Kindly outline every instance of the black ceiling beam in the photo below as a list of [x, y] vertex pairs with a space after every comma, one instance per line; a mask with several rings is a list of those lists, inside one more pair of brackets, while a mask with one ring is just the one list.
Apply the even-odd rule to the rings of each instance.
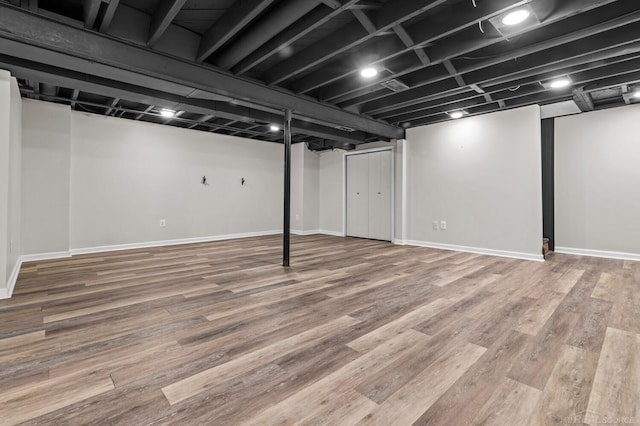
[[[408, 37], [412, 40], [412, 45], [408, 46], [404, 40], [400, 41], [394, 38], [385, 38], [370, 45], [358, 50], [355, 56], [367, 58], [376, 58], [369, 64], [376, 65], [417, 48], [423, 51], [422, 47], [438, 39], [449, 35], [501, 13], [514, 6], [526, 2], [522, 1], [516, 3], [512, 0], [496, 0], [491, 2], [479, 1], [476, 9], [465, 3], [459, 3], [453, 6], [453, 12], [450, 19], [419, 22], [405, 29]], [[321, 70], [315, 71], [297, 81], [292, 85], [292, 89], [299, 93], [305, 93], [349, 76], [357, 75], [358, 67], [350, 60], [340, 59], [333, 61]], [[330, 101], [344, 94], [380, 83], [374, 80], [365, 83], [359, 79], [355, 79], [342, 82], [336, 87], [329, 90], [323, 90], [323, 98]]]
[[153, 14], [151, 20], [148, 38], [147, 45], [152, 46], [157, 42], [167, 29], [186, 2], [188, 0], [161, 0]]
[[[590, 54], [623, 44], [634, 42], [633, 38], [640, 34], [640, 22], [636, 22], [640, 14], [634, 14], [632, 23], [623, 27], [619, 26], [619, 20], [610, 23], [614, 28], [604, 34], [599, 33], [606, 25], [600, 25], [592, 36], [585, 40], [583, 31], [572, 33], [532, 46], [524, 47], [528, 55], [521, 55], [518, 49], [504, 54], [492, 61], [486, 61], [482, 64], [488, 68], [478, 70], [478, 65], [462, 68], [458, 71], [464, 75], [465, 81], [469, 84], [483, 85], [489, 83], [493, 79], [504, 79], [508, 75], [543, 66]], [[371, 99], [362, 106], [362, 111], [374, 114], [409, 105], [430, 94], [426, 86], [442, 80], [442, 76], [427, 75], [428, 69], [423, 71], [414, 80], [412, 89], [395, 95], [387, 96], [383, 93], [370, 96]], [[515, 57], [521, 58], [517, 61], [507, 61]], [[536, 45], [539, 51], [535, 54]], [[503, 56], [507, 62], [502, 62]], [[419, 78], [419, 83], [414, 81]]]
[[[0, 54], [0, 66], [9, 70], [12, 74], [21, 78], [36, 79], [62, 87], [74, 87], [83, 92], [92, 93], [111, 98], [125, 99], [139, 103], [154, 105], [179, 111], [184, 111], [197, 114], [211, 114], [217, 117], [236, 121], [251, 122], [278, 123], [282, 121], [282, 113], [274, 114], [224, 102], [190, 98], [185, 96], [173, 95], [143, 87], [83, 74], [75, 71], [65, 70], [58, 70], [46, 65], [27, 64], [23, 62]], [[364, 143], [369, 134], [365, 132], [357, 131], [349, 132], [308, 122], [295, 118], [292, 126], [297, 132], [328, 139], [356, 144]]]
[[[512, 92], [508, 90], [494, 93], [495, 97], [510, 107], [523, 106], [528, 104], [524, 99], [531, 99], [535, 96], [536, 102], [548, 103], [560, 97], [572, 97], [583, 111], [592, 111], [594, 106], [586, 87], [591, 91], [598, 90], [604, 87], [617, 86], [635, 81], [639, 78], [640, 58], [630, 61], [625, 61], [621, 64], [605, 65], [576, 74], [572, 76], [575, 85], [580, 87], [572, 91], [571, 87], [560, 90], [547, 89], [539, 84], [533, 84]], [[481, 95], [462, 99], [446, 104], [437, 105], [431, 108], [397, 118], [398, 120], [408, 123], [413, 126], [424, 124], [426, 120], [445, 115], [449, 111], [461, 109], [473, 109], [492, 102], [483, 102]], [[577, 96], [582, 98], [576, 101]]]
[[[466, 29], [442, 40], [427, 49], [427, 53], [433, 64], [438, 64], [446, 60], [450, 60], [467, 53], [491, 46], [504, 41], [502, 35], [496, 31], [493, 26], [485, 26], [485, 33], [481, 35], [477, 28], [471, 27], [465, 27]], [[540, 26], [525, 28], [516, 34], [522, 34], [535, 31], [544, 31], [544, 27], [580, 13], [612, 2], [614, 0], [602, 0], [586, 4], [581, 0], [564, 0], [561, 5], [549, 12], [544, 11], [551, 6], [549, 2], [537, 4], [539, 14], [547, 17]], [[406, 70], [393, 76], [393, 78], [405, 75], [408, 80], [404, 80], [413, 88], [436, 81], [430, 74], [429, 67], [417, 70], [413, 69]], [[342, 105], [349, 106], [370, 102], [385, 96], [384, 92], [377, 94], [381, 96], [372, 95], [368, 98], [364, 97], [359, 98], [357, 102], [343, 102]], [[331, 100], [336, 95], [344, 95], [345, 88], [338, 86], [329, 92], [324, 91], [327, 100]], [[567, 42], [557, 38], [556, 43]], [[501, 61], [502, 55], [498, 55], [497, 63]], [[461, 74], [469, 71], [465, 69], [460, 69]], [[614, 27], [621, 24], [617, 23], [611, 25]], [[353, 92], [353, 86], [347, 88]]]
[[90, 29], [94, 27], [95, 23], [102, 1], [100, 0], [83, 0], [83, 17], [85, 28]]
[[221, 18], [208, 30], [203, 34], [198, 51], [197, 60], [200, 63], [214, 53], [258, 16], [269, 6], [275, 1], [273, 0], [245, 0], [234, 2]]
[[[576, 64], [578, 59], [569, 60], [571, 67], [562, 68], [557, 66], [563, 64], [550, 65], [527, 72], [527, 78], [516, 80], [506, 81], [508, 77], [499, 85], [485, 87], [485, 90], [498, 100], [510, 97], [500, 95], [500, 93], [508, 93], [512, 89], [531, 84], [535, 84], [539, 86], [539, 82], [547, 80], [558, 75], [572, 75], [596, 68], [607, 67], [614, 67], [618, 69], [610, 69], [606, 72], [625, 72], [638, 66], [637, 62], [638, 56], [630, 55], [620, 57], [615, 53], [620, 53], [622, 49], [612, 49], [595, 58], [587, 55], [579, 59], [580, 64]], [[469, 95], [451, 93], [449, 99], [441, 97], [446, 91], [442, 83], [422, 88], [429, 91], [428, 95], [417, 99], [411, 105], [400, 108], [390, 108], [388, 112], [379, 114], [392, 122], [401, 122], [410, 121], [421, 115], [423, 111], [438, 106], [441, 99], [443, 104], [449, 100], [453, 102], [468, 99]], [[640, 42], [635, 50], [640, 53]], [[615, 59], [610, 63], [604, 61], [611, 58]]]
[[394, 26], [421, 14], [428, 10], [444, 3], [447, 0], [430, 0], [417, 2], [413, 0], [395, 0], [385, 4], [379, 9], [375, 11], [372, 20], [377, 30], [374, 34], [359, 26], [347, 25], [337, 30], [331, 35], [289, 58], [283, 61], [265, 73], [264, 78], [269, 84], [278, 84], [300, 73], [329, 60], [337, 55], [365, 42], [380, 33], [389, 30]]
[[99, 32], [107, 32], [110, 26], [114, 16], [120, 0], [109, 0], [109, 2], [102, 18], [99, 28]]
[[[298, 96], [281, 89], [269, 87], [261, 83], [235, 76], [217, 69], [187, 62], [146, 48], [119, 41], [103, 35], [44, 18], [0, 2], [0, 51], [7, 55], [68, 70], [78, 70], [84, 73], [176, 95], [191, 94], [195, 90], [227, 97], [250, 104], [256, 108], [269, 111], [291, 109], [295, 118], [332, 125], [347, 127], [388, 138], [404, 138], [404, 130], [395, 126], [342, 110], [334, 106]], [[37, 32], [30, 28], [40, 28]]]
[[243, 33], [215, 59], [216, 64], [225, 69], [230, 69], [256, 50], [272, 38], [291, 25], [318, 6], [320, 5], [320, 0], [289, 0], [280, 3], [271, 10], [263, 17]]
[[[475, 98], [477, 98], [477, 92], [466, 91], [468, 92], [445, 95], [438, 92], [429, 100], [381, 114], [380, 116], [391, 122], [407, 122], [423, 116], [427, 110], [443, 105], [449, 105]], [[614, 58], [610, 63], [602, 60], [592, 61], [585, 59], [583, 64], [569, 68], [561, 69], [560, 75], [571, 75], [597, 68], [610, 68], [605, 72], [626, 72], [640, 66], [639, 55], [630, 55], [620, 58]], [[507, 99], [521, 91], [521, 87], [527, 85], [536, 85], [538, 91], [544, 90], [538, 82], [547, 80], [558, 74], [558, 72], [545, 70], [540, 74], [533, 74], [525, 80], [518, 80], [487, 88], [485, 94], [489, 94], [497, 101]], [[612, 66], [616, 68], [611, 70]]]
[[236, 74], [244, 74], [270, 57], [275, 54], [286, 48], [296, 41], [323, 25], [358, 2], [358, 0], [349, 0], [342, 3], [340, 7], [334, 9], [322, 8], [316, 8], [269, 41], [238, 63], [232, 70]]

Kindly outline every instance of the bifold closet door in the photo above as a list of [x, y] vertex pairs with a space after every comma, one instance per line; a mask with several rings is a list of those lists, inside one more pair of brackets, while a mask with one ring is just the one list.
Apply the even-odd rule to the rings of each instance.
[[391, 241], [392, 175], [392, 162], [393, 156], [392, 151], [381, 151], [365, 154], [356, 154], [347, 156], [347, 236], [385, 240]]
[[387, 150], [385, 151], [375, 152], [367, 155], [369, 160], [369, 238], [381, 240], [391, 240], [392, 178], [392, 151]]
[[347, 171], [347, 235], [356, 237], [369, 238], [369, 155], [364, 154], [360, 155], [353, 155], [347, 156], [346, 165]]

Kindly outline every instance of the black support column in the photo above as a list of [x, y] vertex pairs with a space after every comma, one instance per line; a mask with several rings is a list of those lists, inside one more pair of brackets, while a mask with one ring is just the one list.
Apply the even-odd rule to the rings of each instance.
[[290, 263], [290, 203], [291, 171], [291, 110], [285, 110], [284, 131], [284, 213], [283, 236], [283, 266], [288, 267]]
[[552, 118], [542, 120], [542, 165], [543, 225], [543, 236], [549, 238], [549, 249], [553, 251], [555, 246], [554, 217], [554, 131], [554, 118]]

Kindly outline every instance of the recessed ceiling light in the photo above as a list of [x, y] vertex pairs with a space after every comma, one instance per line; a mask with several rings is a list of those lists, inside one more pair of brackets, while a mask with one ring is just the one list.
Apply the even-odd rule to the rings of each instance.
[[164, 117], [170, 118], [175, 116], [176, 112], [174, 110], [163, 108], [162, 110], [161, 108], [160, 114]]
[[449, 113], [449, 116], [454, 119], [458, 119], [462, 117], [463, 117], [464, 113], [463, 111], [454, 111]]
[[523, 22], [530, 16], [530, 12], [525, 9], [519, 9], [509, 13], [502, 18], [502, 24], [509, 26], [513, 26], [519, 24]]
[[270, 128], [271, 131], [275, 132], [280, 130], [279, 126], [275, 125], [271, 125]]
[[377, 75], [378, 73], [377, 69], [371, 67], [367, 67], [367, 68], [362, 69], [360, 73], [362, 77], [367, 78], [371, 78]]
[[633, 93], [633, 97], [639, 99], [640, 99], [640, 89], [638, 89]]
[[549, 87], [555, 89], [563, 88], [568, 86], [572, 83], [570, 79], [565, 77], [566, 78], [561, 78], [554, 80], [550, 82]]

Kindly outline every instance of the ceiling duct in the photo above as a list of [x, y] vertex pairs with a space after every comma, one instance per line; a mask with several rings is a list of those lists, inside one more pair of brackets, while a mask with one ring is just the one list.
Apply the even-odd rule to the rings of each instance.
[[382, 86], [394, 92], [400, 92], [409, 89], [409, 86], [408, 86], [404, 83], [396, 79], [391, 79], [381, 83]]

